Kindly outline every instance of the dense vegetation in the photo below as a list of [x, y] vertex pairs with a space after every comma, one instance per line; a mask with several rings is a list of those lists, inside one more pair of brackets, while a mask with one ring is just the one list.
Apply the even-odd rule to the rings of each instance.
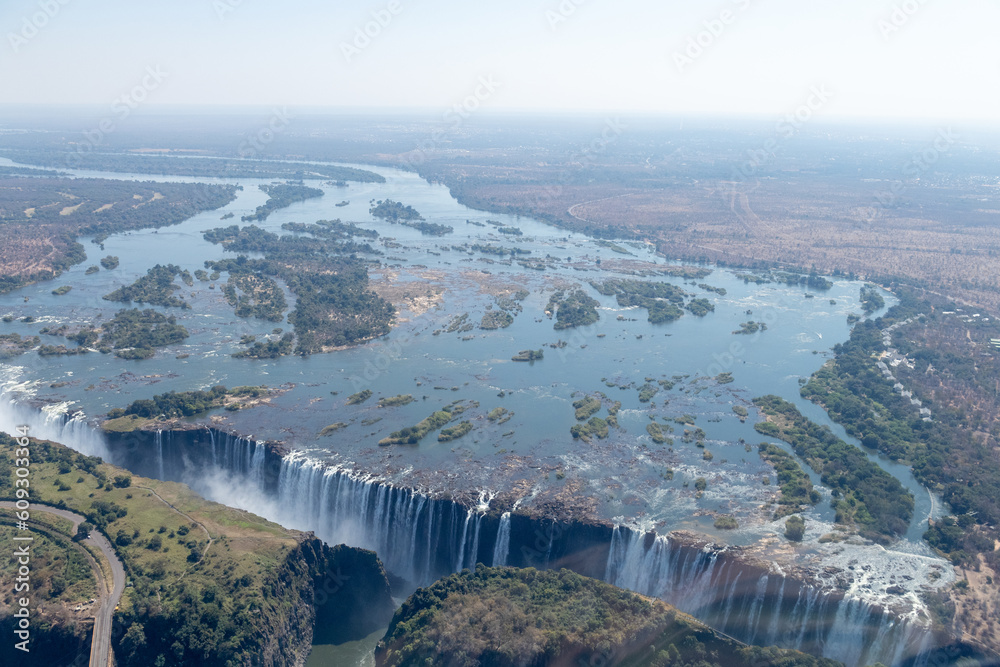
[[878, 288], [870, 285], [865, 285], [860, 290], [860, 299], [864, 313], [870, 315], [885, 307], [885, 301], [883, 297], [879, 292]]
[[364, 403], [373, 396], [373, 391], [369, 389], [366, 389], [349, 396], [346, 405], [358, 405]]
[[[648, 322], [653, 323], [663, 323], [676, 320], [683, 316], [682, 306], [687, 295], [685, 291], [678, 287], [669, 283], [640, 281], [621, 279], [614, 279], [590, 284], [603, 295], [616, 297], [617, 304], [622, 307], [642, 307], [648, 311]], [[704, 306], [696, 305], [695, 310], [701, 310]]]
[[[433, 413], [414, 426], [404, 428], [399, 431], [393, 432], [377, 444], [381, 446], [408, 444], [417, 444], [430, 433], [441, 428], [457, 417], [470, 407], [475, 407], [477, 403], [463, 405], [461, 401], [456, 401]], [[450, 432], [455, 437], [460, 437], [469, 431], [461, 432], [465, 427], [458, 427]], [[471, 423], [467, 429], [471, 431]], [[445, 441], [454, 437], [448, 437]]]
[[283, 321], [287, 306], [287, 302], [280, 286], [272, 278], [248, 273], [238, 273], [230, 276], [229, 281], [222, 290], [229, 304], [234, 307], [235, 314], [239, 317], [253, 317], [275, 322]]
[[236, 160], [200, 157], [196, 159], [181, 157], [80, 152], [68, 153], [56, 151], [45, 152], [36, 150], [28, 151], [5, 150], [0, 154], [21, 163], [59, 168], [71, 164], [76, 168], [88, 170], [141, 174], [162, 174], [213, 178], [308, 179], [324, 179], [361, 182], [384, 183], [385, 178], [376, 173], [353, 168], [328, 165], [298, 163]]
[[767, 330], [767, 324], [763, 322], [749, 321], [741, 324], [739, 330], [735, 330], [731, 333], [735, 335], [753, 335]]
[[801, 511], [819, 503], [821, 498], [819, 492], [815, 490], [809, 477], [802, 469], [792, 456], [777, 446], [769, 443], [760, 443], [759, 448], [760, 457], [774, 467], [777, 475], [781, 495], [778, 501], [779, 508], [775, 513], [775, 518]]
[[399, 431], [393, 432], [386, 438], [378, 442], [380, 446], [403, 444], [418, 444], [421, 439], [431, 432], [440, 428], [449, 422], [452, 418], [452, 414], [446, 410], [437, 411], [414, 426], [404, 428]]
[[291, 232], [309, 234], [318, 238], [340, 241], [358, 237], [372, 239], [377, 239], [379, 235], [378, 231], [362, 228], [353, 223], [344, 223], [338, 219], [333, 220], [320, 220], [312, 224], [288, 222], [282, 224], [282, 229]]
[[574, 439], [580, 439], [587, 441], [591, 436], [595, 436], [600, 439], [608, 438], [609, 432], [609, 425], [607, 420], [599, 417], [592, 417], [586, 423], [573, 425], [570, 430], [571, 434]]
[[453, 441], [465, 436], [473, 430], [473, 424], [469, 421], [463, 421], [455, 426], [442, 429], [442, 430], [438, 437], [438, 441], [444, 443]]
[[705, 298], [696, 298], [689, 301], [685, 307], [688, 311], [697, 316], [702, 317], [715, 310], [715, 306]]
[[290, 333], [284, 333], [279, 337], [269, 338], [264, 341], [255, 341], [246, 349], [232, 354], [233, 358], [254, 359], [275, 359], [292, 353], [294, 348], [294, 334]]
[[244, 222], [257, 221], [264, 221], [275, 211], [312, 198], [319, 198], [325, 194], [322, 190], [301, 185], [285, 184], [259, 185], [260, 190], [266, 193], [269, 197], [265, 204], [258, 206], [254, 214], [241, 217]]
[[597, 308], [601, 303], [589, 296], [582, 289], [576, 289], [569, 292], [558, 290], [551, 296], [545, 309], [550, 315], [554, 314], [556, 318], [554, 329], [559, 330], [588, 325], [596, 323], [600, 318]]
[[784, 440], [819, 474], [822, 481], [834, 493], [833, 504], [838, 522], [856, 526], [862, 536], [884, 543], [905, 533], [912, 515], [914, 502], [912, 495], [904, 489], [899, 481], [870, 460], [861, 450], [839, 439], [827, 428], [821, 427], [804, 417], [795, 406], [772, 394], [753, 401], [771, 419], [756, 425], [757, 430], [764, 435]]
[[19, 356], [40, 345], [40, 338], [36, 336], [30, 337], [23, 337], [19, 334], [14, 333], [0, 335], [0, 360], [10, 359]]
[[577, 421], [584, 421], [588, 419], [601, 409], [601, 401], [597, 398], [590, 395], [576, 401], [572, 404], [575, 411], [575, 417]]
[[527, 255], [532, 254], [530, 250], [523, 249], [515, 247], [508, 247], [498, 246], [491, 244], [471, 244], [468, 249], [477, 252], [504, 257], [505, 256]]
[[451, 233], [455, 230], [451, 226], [426, 222], [422, 216], [412, 207], [390, 199], [377, 201], [368, 211], [373, 217], [385, 220], [393, 224], [398, 224], [418, 230], [424, 235], [437, 236], [443, 236]]
[[294, 352], [304, 355], [321, 352], [331, 347], [347, 345], [387, 334], [396, 311], [393, 306], [369, 289], [367, 265], [355, 256], [343, 256], [339, 253], [372, 250], [366, 245], [293, 235], [279, 236], [253, 226], [244, 228], [232, 227], [213, 229], [205, 234], [206, 240], [221, 244], [228, 250], [239, 252], [261, 252], [266, 259], [249, 259], [245, 256], [206, 263], [206, 268], [236, 276], [274, 277], [282, 280], [297, 298], [295, 309], [287, 316], [298, 337]]
[[85, 329], [66, 337], [82, 347], [95, 347], [105, 353], [114, 351], [117, 356], [128, 359], [145, 359], [154, 356], [156, 348], [179, 344], [189, 336], [186, 328], [176, 323], [176, 318], [151, 310], [128, 309], [119, 311], [112, 319], [104, 323], [97, 329]]
[[190, 308], [189, 304], [180, 297], [173, 296], [173, 292], [180, 287], [174, 284], [175, 278], [183, 273], [182, 268], [171, 264], [165, 266], [158, 264], [148, 270], [146, 275], [139, 278], [130, 285], [124, 286], [102, 297], [106, 300], [117, 302], [147, 304], [168, 307]]
[[782, 283], [791, 286], [799, 285], [822, 291], [830, 290], [833, 286], [832, 282], [818, 274], [815, 269], [807, 275], [775, 270], [749, 273], [740, 273], [736, 275], [743, 279], [745, 283], [763, 284], [776, 283]]
[[722, 636], [669, 606], [568, 571], [479, 567], [461, 572], [415, 592], [396, 613], [385, 636], [376, 649], [376, 664], [380, 667], [401, 667], [410, 665], [536, 667], [547, 665], [617, 665], [658, 667], [690, 665], [700, 667], [747, 667], [763, 665], [786, 667], [833, 667], [836, 663], [792, 651], [749, 647]]
[[393, 223], [398, 223], [404, 221], [408, 221], [423, 220], [423, 217], [412, 207], [390, 199], [377, 201], [375, 205], [371, 207], [369, 212], [373, 217], [383, 219]]
[[[816, 372], [801, 394], [825, 407], [833, 419], [864, 444], [896, 460], [912, 464], [915, 477], [946, 500], [957, 517], [934, 524], [926, 538], [957, 563], [970, 562], [978, 552], [1000, 567], [1000, 553], [991, 550], [1000, 522], [1000, 469], [996, 464], [995, 454], [1000, 428], [996, 419], [1000, 414], [1000, 398], [995, 381], [1000, 374], [1000, 357], [989, 343], [991, 338], [1000, 338], [1000, 327], [967, 324], [954, 316], [940, 313], [958, 308], [946, 302], [930, 302], [906, 290], [899, 290], [900, 302], [878, 320], [858, 322], [848, 342], [834, 347], [835, 359]], [[877, 356], [885, 352], [882, 330], [922, 314], [926, 316], [897, 331], [893, 343], [912, 361], [914, 369], [903, 363], [891, 369], [895, 379], [884, 378], [877, 365]], [[933, 416], [925, 418], [913, 400], [930, 409]], [[912, 395], [904, 396], [893, 384], [899, 381]]]
[[232, 399], [247, 398], [257, 398], [268, 395], [268, 388], [247, 386], [228, 389], [220, 384], [206, 391], [200, 390], [184, 392], [173, 391], [155, 396], [151, 399], [142, 399], [134, 401], [126, 407], [113, 409], [108, 414], [109, 419], [118, 419], [132, 415], [145, 419], [155, 419], [193, 416], [232, 403]]
[[523, 350], [512, 357], [512, 361], [519, 362], [532, 362], [538, 360], [542, 360], [544, 357], [544, 351], [541, 349], [537, 350]]

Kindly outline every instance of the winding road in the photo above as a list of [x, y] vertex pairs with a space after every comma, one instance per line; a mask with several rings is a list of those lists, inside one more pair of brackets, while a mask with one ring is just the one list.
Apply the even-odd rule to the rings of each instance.
[[[124, 569], [112, 546], [105, 536], [95, 530], [84, 541], [99, 550], [105, 557], [111, 568], [112, 580], [110, 588], [105, 573], [87, 550], [75, 543], [88, 557], [97, 578], [100, 603], [95, 614], [90, 662], [90, 667], [108, 667], [111, 663], [111, 641], [112, 617], [125, 588], [125, 574]], [[67, 519], [72, 522], [72, 535], [61, 535], [71, 540], [79, 525], [86, 521], [85, 517], [73, 512], [33, 503], [30, 511], [34, 513], [41, 512]], [[15, 509], [14, 503], [9, 501], [0, 501], [0, 509]]]

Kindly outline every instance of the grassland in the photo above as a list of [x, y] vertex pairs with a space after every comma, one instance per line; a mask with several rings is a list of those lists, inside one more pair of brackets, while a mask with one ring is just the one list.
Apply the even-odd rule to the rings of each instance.
[[[114, 621], [125, 633], [116, 636], [114, 648], [117, 663], [125, 666], [217, 664], [247, 664], [282, 646], [290, 655], [307, 653], [317, 612], [313, 607], [314, 578], [328, 576], [326, 568], [342, 556], [352, 558], [368, 553], [377, 578], [381, 568], [370, 552], [331, 550], [307, 535], [287, 529], [246, 512], [204, 500], [185, 485], [146, 479], [53, 443], [31, 441], [31, 501], [69, 509], [83, 515], [112, 542], [132, 585], [126, 589]], [[63, 549], [53, 549], [48, 586], [61, 579], [70, 598], [77, 599], [91, 590], [76, 561]], [[0, 497], [13, 498], [12, 439], [0, 435]], [[386, 584], [381, 592], [373, 591], [375, 605], [385, 607], [389, 592]], [[369, 577], [359, 568], [352, 576]], [[338, 614], [366, 613], [341, 609]], [[66, 564], [57, 572], [59, 558]]]

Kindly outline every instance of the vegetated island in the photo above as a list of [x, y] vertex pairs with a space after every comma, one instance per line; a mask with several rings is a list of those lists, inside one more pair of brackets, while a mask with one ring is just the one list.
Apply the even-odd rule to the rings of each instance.
[[[401, 445], [408, 444], [417, 444], [430, 433], [441, 428], [470, 408], [478, 407], [478, 403], [472, 402], [465, 404], [461, 401], [455, 401], [430, 415], [414, 426], [404, 428], [391, 434], [378, 442], [379, 446]], [[439, 441], [446, 442], [466, 434], [471, 430], [471, 422], [466, 431], [464, 426], [453, 428], [443, 440], [439, 437]]]
[[146, 304], [187, 309], [191, 307], [182, 297], [174, 296], [173, 292], [179, 288], [174, 282], [175, 278], [185, 273], [180, 267], [170, 264], [165, 266], [158, 264], [148, 270], [146, 275], [142, 276], [130, 285], [123, 286], [104, 296], [105, 300], [117, 302]]
[[309, 199], [323, 197], [324, 191], [319, 189], [301, 185], [287, 184], [273, 184], [271, 185], [260, 185], [259, 189], [267, 194], [269, 198], [263, 205], [257, 207], [254, 213], [241, 218], [243, 222], [264, 221], [275, 211]]
[[[280, 236], [253, 226], [242, 228], [231, 226], [205, 232], [205, 239], [220, 244], [233, 252], [256, 252], [264, 254], [264, 259], [250, 259], [244, 255], [232, 258], [206, 263], [207, 269], [236, 276], [272, 277], [282, 280], [296, 297], [295, 307], [288, 316], [288, 321], [293, 325], [295, 340], [294, 352], [301, 355], [323, 352], [372, 339], [387, 334], [395, 315], [394, 307], [370, 289], [366, 261], [357, 257], [354, 253], [369, 246], [289, 234]], [[257, 357], [267, 354], [287, 354], [292, 352], [292, 341], [287, 334], [279, 341], [270, 341], [267, 348], [258, 350]], [[261, 314], [276, 313], [277, 307], [264, 309]]]
[[537, 350], [523, 350], [512, 357], [512, 361], [519, 362], [533, 362], [537, 360], [542, 360], [544, 357], [544, 353], [542, 349]]
[[779, 508], [775, 511], [774, 518], [776, 519], [805, 510], [819, 503], [822, 497], [814, 487], [808, 475], [791, 455], [772, 443], [761, 443], [758, 448], [761, 459], [772, 465], [776, 471], [780, 492], [778, 501]]
[[157, 349], [181, 343], [190, 336], [187, 329], [176, 322], [176, 318], [153, 310], [124, 309], [117, 312], [113, 318], [103, 323], [97, 328], [85, 328], [76, 333], [66, 335], [67, 339], [77, 343], [79, 347], [84, 349], [93, 347], [103, 353], [113, 352], [117, 357], [130, 360], [147, 359], [153, 357]]
[[101, 425], [103, 430], [111, 432], [128, 432], [153, 428], [162, 429], [165, 421], [199, 415], [214, 409], [223, 408], [233, 411], [259, 404], [267, 401], [280, 391], [263, 386], [244, 386], [228, 389], [222, 385], [217, 385], [208, 390], [198, 390], [183, 392], [173, 391], [154, 396], [150, 399], [138, 399], [124, 408], [115, 408], [109, 411], [106, 419]]
[[690, 665], [702, 667], [750, 667], [770, 664], [785, 667], [835, 667], [841, 663], [788, 650], [747, 646], [722, 635], [659, 600], [646, 598], [570, 571], [480, 567], [450, 576], [412, 594], [395, 614], [386, 634], [375, 649], [377, 667], [401, 667], [409, 665], [609, 665], [659, 667]]
[[[123, 667], [180, 664], [292, 664], [304, 660], [314, 643], [339, 643], [364, 637], [390, 620], [394, 608], [384, 570], [375, 553], [343, 546], [329, 547], [311, 534], [290, 530], [243, 511], [204, 500], [184, 485], [147, 479], [57, 444], [32, 440], [29, 445], [32, 475], [32, 526], [55, 536], [69, 529], [69, 521], [49, 517], [39, 505], [60, 507], [86, 516], [79, 534], [99, 531], [107, 536], [123, 566], [128, 583], [114, 613], [112, 643], [115, 662]], [[64, 607], [79, 602], [86, 585], [87, 562], [70, 554], [72, 535], [62, 533], [63, 555], [55, 560], [72, 559], [73, 568], [33, 569], [32, 659], [42, 664], [66, 664], [73, 656], [60, 655], [51, 661], [43, 660], [49, 649], [72, 648], [84, 664], [90, 651], [86, 625], [72, 623]], [[0, 499], [15, 498], [14, 456], [17, 441], [0, 433]], [[0, 544], [12, 554], [16, 544], [8, 530], [0, 531]], [[0, 579], [5, 590], [13, 590], [13, 570], [1, 568]], [[0, 631], [12, 637], [15, 618], [7, 614], [0, 621]], [[13, 660], [13, 642], [4, 642], [0, 657]], [[8, 510], [0, 510], [0, 517], [15, 518]]]
[[560, 330], [593, 324], [599, 321], [600, 317], [597, 309], [600, 304], [597, 300], [589, 296], [581, 289], [575, 289], [571, 291], [557, 290], [550, 298], [544, 310], [549, 317], [555, 315], [556, 321], [554, 325], [554, 330]]
[[[687, 293], [682, 289], [669, 283], [640, 281], [623, 279], [611, 279], [602, 283], [592, 282], [591, 285], [601, 294], [607, 296], [615, 296], [618, 305], [625, 308], [637, 306], [648, 310], [648, 321], [655, 324], [669, 322], [679, 319], [684, 315], [682, 309]], [[706, 315], [708, 311], [702, 303], [694, 307], [696, 311], [705, 310]]]
[[754, 403], [767, 417], [768, 421], [758, 423], [755, 427], [761, 434], [786, 441], [813, 469], [834, 494], [832, 504], [836, 512], [836, 522], [856, 527], [863, 537], [885, 544], [906, 533], [913, 512], [914, 498], [897, 479], [882, 469], [859, 449], [839, 439], [827, 428], [823, 428], [804, 417], [794, 405], [776, 396], [770, 395], [754, 399]]
[[414, 207], [389, 199], [377, 201], [368, 211], [373, 217], [385, 220], [393, 224], [397, 224], [413, 228], [425, 235], [434, 236], [443, 236], [453, 232], [453, 227], [434, 223], [427, 223]]

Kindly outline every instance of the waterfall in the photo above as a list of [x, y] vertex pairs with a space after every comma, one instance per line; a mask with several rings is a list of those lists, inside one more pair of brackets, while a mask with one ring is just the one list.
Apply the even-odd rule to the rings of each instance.
[[[642, 594], [661, 599], [741, 641], [794, 648], [855, 664], [920, 664], [921, 658], [933, 647], [931, 634], [919, 619], [905, 620], [856, 596], [805, 584], [768, 563], [755, 563], [714, 544], [695, 545], [683, 537], [645, 532], [622, 526], [583, 529], [559, 522], [540, 521], [510, 512], [491, 514], [485, 494], [473, 508], [414, 490], [395, 487], [375, 477], [312, 459], [299, 451], [279, 457], [266, 443], [220, 432], [189, 431], [181, 434], [156, 435], [157, 461], [147, 455], [145, 467], [179, 476], [208, 498], [246, 509], [291, 528], [310, 531], [331, 545], [342, 543], [375, 551], [390, 574], [414, 586], [425, 586], [442, 577], [485, 561], [495, 565], [568, 567]], [[596, 559], [580, 561], [580, 553], [596, 554]]]
[[88, 456], [99, 456], [108, 461], [109, 457], [107, 445], [102, 433], [91, 428], [84, 413], [80, 411], [71, 414], [67, 412], [70, 404], [63, 403], [46, 406], [38, 410], [17, 401], [17, 388], [25, 387], [9, 381], [0, 386], [0, 430], [14, 436], [19, 436], [18, 428], [28, 426], [28, 437], [58, 442]]
[[659, 598], [746, 643], [789, 647], [841, 661], [848, 665], [863, 665], [878, 662], [894, 665], [913, 660], [917, 665], [931, 648], [932, 636], [927, 625], [917, 620], [900, 620], [890, 612], [858, 597], [810, 586], [800, 586], [792, 610], [782, 616], [789, 579], [778, 570], [764, 566], [757, 571], [736, 561], [718, 568], [717, 563], [724, 550], [709, 545], [701, 548], [673, 541], [668, 537], [617, 526], [613, 530], [604, 580], [617, 586]]
[[157, 451], [158, 479], [165, 480], [166, 478], [164, 470], [164, 463], [163, 440], [162, 430], [157, 429], [155, 437], [155, 443]]
[[501, 517], [499, 528], [492, 559], [492, 567], [506, 566], [509, 551], [510, 535], [511, 525], [510, 520], [511, 512], [504, 512]]

